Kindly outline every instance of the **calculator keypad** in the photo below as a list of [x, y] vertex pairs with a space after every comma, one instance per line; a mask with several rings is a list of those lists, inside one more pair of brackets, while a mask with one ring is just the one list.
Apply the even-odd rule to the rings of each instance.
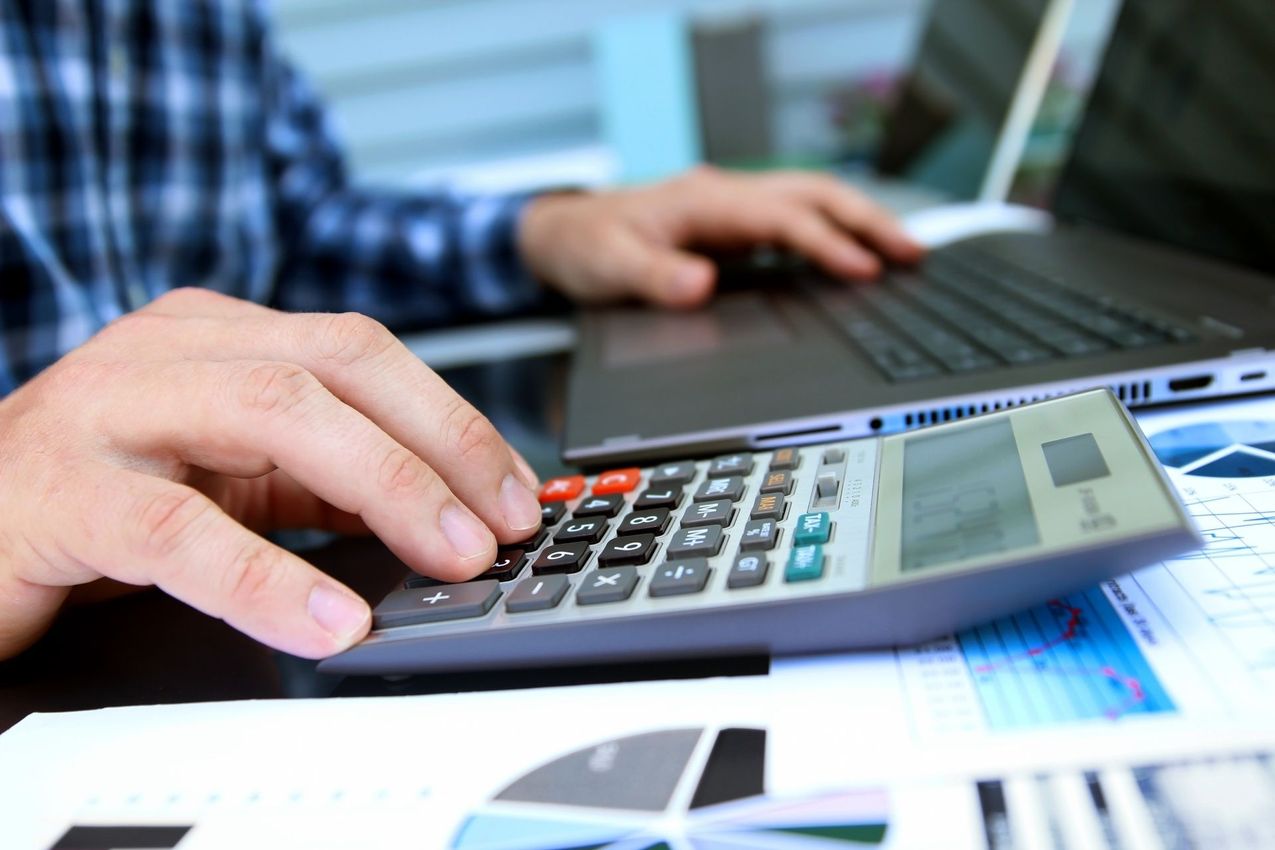
[[[828, 486], [838, 495], [846, 472], [845, 449], [783, 449], [770, 453], [735, 453], [701, 461], [678, 461], [645, 469], [613, 469], [591, 479], [569, 475], [545, 481], [541, 494], [543, 526], [529, 540], [500, 548], [493, 566], [470, 582], [453, 585], [414, 575], [375, 610], [378, 630], [421, 624], [448, 633], [522, 623], [561, 622], [584, 616], [642, 616], [642, 612], [673, 606], [728, 604], [814, 592], [829, 582], [829, 569], [844, 547], [853, 550], [838, 584], [861, 583], [866, 575], [866, 529], [871, 509], [856, 501], [859, 535], [850, 534], [850, 544], [838, 543], [837, 525], [847, 520], [845, 506], [828, 498]], [[859, 475], [869, 493], [876, 462], [875, 449], [858, 450]]]

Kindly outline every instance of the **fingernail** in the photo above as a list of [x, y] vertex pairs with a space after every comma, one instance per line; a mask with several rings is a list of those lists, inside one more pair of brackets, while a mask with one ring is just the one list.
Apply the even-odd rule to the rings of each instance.
[[503, 479], [500, 495], [500, 506], [505, 519], [511, 530], [518, 531], [532, 530], [541, 524], [541, 511], [537, 496], [513, 475], [509, 474]]
[[676, 273], [673, 280], [673, 289], [679, 293], [687, 293], [698, 292], [702, 287], [703, 272], [699, 266], [693, 265], [683, 265]]
[[344, 645], [348, 645], [365, 633], [370, 614], [370, 610], [366, 602], [350, 593], [325, 584], [318, 584], [312, 590], [308, 598], [307, 608], [310, 616], [318, 625]]
[[491, 534], [479, 520], [467, 511], [456, 505], [447, 505], [440, 514], [440, 525], [444, 534], [458, 555], [463, 559], [468, 560], [485, 554], [493, 542]]

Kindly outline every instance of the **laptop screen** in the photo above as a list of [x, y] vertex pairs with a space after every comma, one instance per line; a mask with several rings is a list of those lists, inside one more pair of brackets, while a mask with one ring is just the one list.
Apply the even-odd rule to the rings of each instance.
[[937, 0], [932, 5], [911, 69], [905, 78], [886, 121], [885, 134], [877, 154], [876, 170], [943, 191], [956, 198], [972, 199], [978, 195], [1050, 0]]
[[1054, 200], [1054, 211], [1060, 219], [1086, 222], [1171, 244], [1275, 274], [1275, 7], [1270, 0], [1126, 0]]

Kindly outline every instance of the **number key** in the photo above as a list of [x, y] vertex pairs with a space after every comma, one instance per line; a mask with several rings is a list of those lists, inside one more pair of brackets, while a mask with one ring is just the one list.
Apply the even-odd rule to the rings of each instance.
[[532, 565], [532, 569], [535, 574], [557, 573], [574, 573], [582, 569], [590, 555], [588, 544], [582, 542], [562, 545], [556, 545], [548, 547], [541, 552]]
[[682, 492], [680, 488], [671, 486], [659, 488], [650, 488], [643, 492], [634, 503], [634, 509], [643, 510], [655, 508], [675, 508], [681, 499]]
[[666, 530], [670, 512], [666, 509], [659, 509], [650, 511], [630, 513], [620, 524], [616, 533], [621, 536], [632, 534], [649, 533], [657, 535], [661, 534]]
[[542, 524], [545, 526], [551, 526], [557, 523], [565, 515], [566, 507], [564, 503], [560, 501], [555, 501], [542, 504], [541, 508], [542, 518]]
[[614, 517], [624, 504], [623, 496], [618, 494], [602, 496], [593, 496], [583, 499], [572, 514], [574, 518], [593, 516], [599, 516]]
[[648, 563], [655, 549], [655, 536], [651, 534], [641, 534], [620, 538], [615, 538], [608, 542], [599, 555], [599, 562], [602, 567], [611, 567], [623, 565], [638, 565]]
[[573, 519], [563, 524], [554, 537], [554, 543], [570, 543], [582, 541], [590, 543], [596, 543], [603, 537], [608, 525], [605, 519], [600, 518]]
[[515, 579], [521, 572], [527, 561], [525, 550], [521, 548], [498, 550], [496, 560], [492, 567], [478, 577], [480, 579], [496, 579], [503, 582]]

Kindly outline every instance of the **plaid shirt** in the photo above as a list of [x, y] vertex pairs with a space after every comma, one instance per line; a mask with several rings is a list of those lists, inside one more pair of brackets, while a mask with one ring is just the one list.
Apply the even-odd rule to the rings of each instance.
[[351, 186], [340, 152], [316, 94], [278, 53], [262, 0], [0, 0], [0, 393], [7, 393], [117, 317], [177, 286], [195, 285], [294, 311], [356, 310], [393, 323], [429, 324], [509, 312], [532, 304], [538, 289], [519, 262], [513, 233], [525, 197], [462, 197], [446, 192], [390, 193]]

